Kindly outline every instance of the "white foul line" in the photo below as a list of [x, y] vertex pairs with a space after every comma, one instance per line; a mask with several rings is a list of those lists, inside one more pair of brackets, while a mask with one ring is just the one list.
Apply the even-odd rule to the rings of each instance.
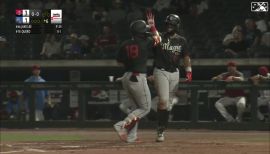
[[83, 146], [60, 146], [63, 148], [81, 148]]
[[29, 149], [14, 151], [12, 151], [0, 152], [0, 154], [5, 154], [18, 153], [27, 151], [32, 152], [34, 152], [43, 153], [48, 151], [38, 149], [34, 149], [30, 148]]
[[0, 154], [6, 154], [15, 153], [24, 152], [24, 150], [19, 150], [21, 151], [10, 151], [4, 152], [0, 152]]
[[43, 150], [37, 149], [28, 148], [30, 149], [26, 149], [26, 151], [34, 152], [38, 152], [43, 153], [47, 151]]

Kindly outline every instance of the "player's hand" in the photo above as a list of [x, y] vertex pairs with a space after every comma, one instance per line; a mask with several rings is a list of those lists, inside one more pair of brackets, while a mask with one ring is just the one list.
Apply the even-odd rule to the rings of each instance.
[[254, 85], [258, 85], [260, 80], [260, 75], [255, 75], [257, 76], [250, 77], [250, 79], [253, 83]]
[[154, 46], [158, 45], [161, 41], [161, 37], [156, 35], [154, 36], [152, 36], [152, 37], [154, 41]]
[[154, 15], [153, 14], [151, 10], [149, 8], [146, 13], [147, 21], [147, 22], [150, 26], [151, 27], [155, 27]]
[[147, 79], [148, 81], [153, 82], [154, 82], [154, 76], [152, 75], [150, 76], [148, 76]]
[[228, 77], [227, 77], [225, 81], [228, 82], [230, 82], [234, 81], [234, 76], [230, 76]]
[[192, 72], [186, 72], [186, 80], [187, 82], [191, 82], [192, 80]]
[[214, 78], [213, 76], [211, 80], [214, 81], [218, 80], [218, 77], [216, 75]]
[[118, 77], [120, 78], [116, 78], [115, 82], [121, 82], [123, 79], [123, 77]]

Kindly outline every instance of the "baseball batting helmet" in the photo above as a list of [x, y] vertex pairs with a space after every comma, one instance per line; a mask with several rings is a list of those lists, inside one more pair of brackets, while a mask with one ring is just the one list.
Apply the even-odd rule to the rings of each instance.
[[179, 29], [180, 25], [180, 17], [178, 15], [174, 14], [171, 14], [167, 16], [165, 20], [165, 23], [168, 25], [172, 26], [175, 31]]
[[130, 25], [130, 29], [133, 35], [140, 34], [145, 34], [149, 31], [150, 27], [148, 26], [144, 20], [137, 20], [133, 21]]

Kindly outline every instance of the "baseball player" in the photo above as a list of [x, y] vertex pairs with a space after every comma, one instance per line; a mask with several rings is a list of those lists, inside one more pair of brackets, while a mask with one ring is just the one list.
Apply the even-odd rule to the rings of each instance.
[[[253, 84], [258, 84], [260, 80], [261, 81], [270, 80], [270, 74], [268, 68], [266, 66], [262, 66], [260, 67], [259, 68], [259, 74], [256, 75], [251, 77], [250, 79], [255, 83]], [[262, 90], [261, 92], [260, 90], [260, 95], [257, 99], [257, 105], [259, 109], [260, 106], [268, 106], [269, 110], [270, 108], [270, 90]], [[258, 108], [257, 114], [259, 120], [263, 121], [265, 120], [264, 116], [259, 110]]]
[[[49, 99], [48, 91], [46, 90], [36, 90], [35, 93], [35, 120], [38, 121], [43, 121], [44, 119], [43, 110], [45, 106], [45, 103], [46, 99]], [[34, 65], [32, 68], [32, 73], [33, 75], [26, 79], [25, 82], [46, 82], [40, 75], [40, 66], [38, 65]], [[26, 101], [28, 101], [27, 99]]]
[[[154, 58], [154, 68], [153, 75], [155, 79], [155, 86], [158, 94], [159, 100], [157, 112], [157, 118], [158, 122], [157, 131], [157, 135], [156, 142], [162, 142], [165, 140], [164, 133], [165, 129], [167, 128], [169, 115], [168, 107], [173, 98], [178, 87], [179, 79], [180, 58], [183, 57], [184, 61], [184, 65], [186, 72], [187, 81], [192, 81], [192, 71], [190, 58], [188, 54], [187, 47], [187, 43], [185, 38], [177, 34], [180, 24], [180, 19], [178, 15], [174, 14], [169, 14], [165, 20], [166, 28], [165, 32], [160, 34], [161, 39], [161, 43], [155, 47]], [[147, 13], [147, 21], [151, 28], [151, 29], [155, 29], [155, 22], [152, 14], [149, 10]]]
[[[220, 98], [215, 104], [216, 109], [217, 109], [224, 118], [229, 122], [241, 122], [242, 120], [242, 115], [245, 109], [246, 103], [246, 98], [243, 96], [245, 95], [243, 90], [241, 89], [227, 89], [225, 92], [225, 97]], [[242, 73], [237, 70], [236, 63], [234, 62], [230, 62], [227, 64], [227, 68], [228, 72], [226, 72], [212, 78], [212, 80], [223, 81], [227, 82], [244, 81], [244, 78]], [[237, 115], [235, 120], [227, 111], [225, 107], [230, 105], [236, 105], [237, 109]]]
[[147, 80], [146, 76], [147, 70], [147, 65], [146, 65], [149, 52], [151, 52], [153, 46], [159, 44], [160, 40], [159, 36], [156, 30], [153, 30], [153, 36], [151, 37], [148, 36], [148, 26], [145, 21], [141, 20], [136, 20], [130, 24], [130, 29], [132, 33], [133, 37], [130, 39], [122, 43], [117, 58], [118, 63], [124, 66], [125, 72], [122, 78], [122, 83], [123, 87], [127, 92], [129, 100], [133, 105], [129, 112], [127, 112], [128, 116], [122, 121], [118, 122], [113, 126], [121, 140], [129, 143], [131, 142], [135, 142], [138, 140], [137, 135], [137, 129], [139, 120], [149, 113], [151, 106], [151, 97], [149, 88], [147, 84]]

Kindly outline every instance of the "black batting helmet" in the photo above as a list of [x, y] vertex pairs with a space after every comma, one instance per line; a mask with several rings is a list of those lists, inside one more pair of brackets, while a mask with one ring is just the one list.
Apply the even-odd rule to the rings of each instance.
[[133, 35], [136, 34], [134, 35], [139, 34], [145, 34], [149, 31], [149, 27], [144, 20], [137, 20], [133, 21], [130, 25], [130, 29]]
[[174, 14], [171, 14], [167, 16], [165, 20], [165, 23], [169, 25], [172, 25], [175, 29], [176, 31], [180, 26], [180, 17], [178, 15]]

